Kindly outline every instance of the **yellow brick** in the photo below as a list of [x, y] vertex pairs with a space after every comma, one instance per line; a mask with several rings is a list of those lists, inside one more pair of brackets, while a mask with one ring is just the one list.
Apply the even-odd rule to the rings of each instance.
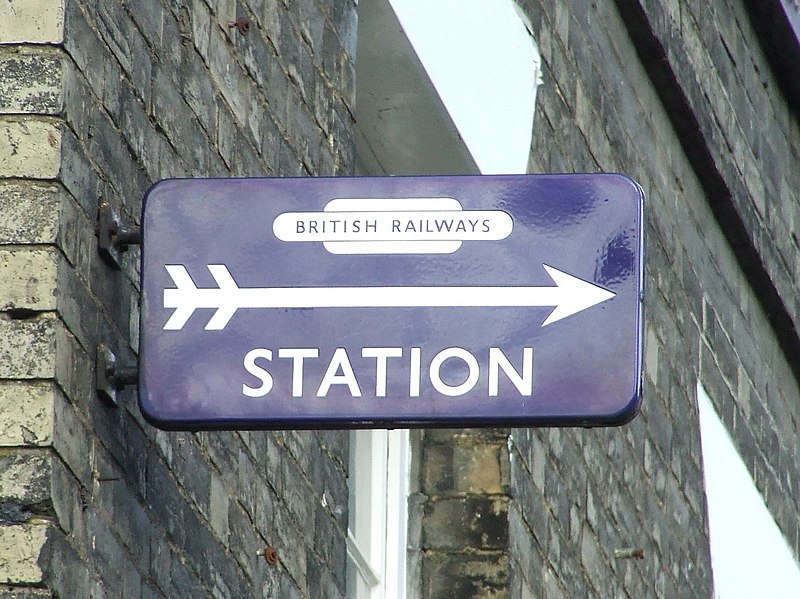
[[0, 212], [3, 216], [0, 223], [0, 244], [43, 244], [56, 242], [59, 229], [59, 221], [61, 214], [61, 200], [59, 187], [53, 184], [36, 182], [2, 181], [0, 185]]
[[19, 447], [9, 450], [0, 450], [0, 463], [4, 464], [0, 473], [0, 496], [14, 504], [30, 505], [31, 502], [44, 500], [50, 497], [51, 491], [50, 479], [51, 475], [51, 461], [52, 453], [46, 450], [37, 449], [20, 451]]
[[64, 18], [64, 0], [14, 0], [10, 1], [0, 2], [0, 43], [17, 43], [21, 42], [36, 43], [59, 43], [63, 42]]
[[53, 179], [57, 177], [60, 169], [61, 127], [59, 122], [52, 119], [14, 118], [2, 118], [0, 122], [0, 177], [26, 177], [46, 179]]
[[453, 454], [453, 468], [456, 479], [456, 487], [459, 492], [472, 493], [502, 493], [504, 481], [501, 466], [501, 454], [505, 448], [497, 445], [457, 446]]
[[54, 248], [41, 248], [27, 249], [17, 248], [15, 249], [0, 249], [0, 311], [15, 308], [24, 308], [37, 311], [56, 310], [57, 254]]
[[45, 382], [3, 381], [0, 385], [0, 446], [14, 446], [33, 445], [37, 446], [50, 445], [52, 441], [54, 414], [54, 384]]
[[62, 107], [62, 86], [63, 52], [59, 49], [50, 47], [10, 46], [0, 46], [0, 113], [11, 114], [58, 114]]
[[[0, 378], [17, 379], [40, 379], [53, 378], [56, 372], [56, 350], [58, 333], [63, 328], [54, 313], [44, 313], [35, 318], [18, 320], [5, 318], [0, 318]], [[67, 354], [64, 359], [71, 357]]]
[[11, 584], [34, 584], [42, 582], [43, 575], [38, 563], [39, 557], [47, 539], [48, 531], [51, 525], [46, 522], [41, 522], [7, 526], [0, 526], [0, 583]]

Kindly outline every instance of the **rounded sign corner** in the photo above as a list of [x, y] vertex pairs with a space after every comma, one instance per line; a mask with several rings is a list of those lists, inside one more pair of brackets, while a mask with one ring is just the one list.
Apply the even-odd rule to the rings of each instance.
[[142, 202], [143, 210], [148, 201], [152, 195], [154, 195], [156, 191], [175, 183], [179, 183], [186, 180], [185, 179], [173, 178], [168, 178], [159, 180], [150, 185], [150, 186], [144, 193]]
[[138, 395], [138, 404], [140, 413], [146, 422], [152, 426], [161, 430], [170, 431], [187, 430], [185, 427], [181, 426], [182, 422], [171, 418], [164, 414], [160, 413], [155, 404], [145, 397], [146, 394], [140, 391]]
[[635, 390], [629, 402], [615, 413], [609, 415], [607, 419], [602, 422], [603, 426], [619, 427], [628, 424], [636, 418], [640, 411], [642, 402], [642, 395], [641, 386]]
[[627, 174], [615, 172], [608, 175], [621, 179], [630, 187], [635, 191], [637, 200], [640, 210], [643, 210], [646, 200], [646, 195], [641, 184]]

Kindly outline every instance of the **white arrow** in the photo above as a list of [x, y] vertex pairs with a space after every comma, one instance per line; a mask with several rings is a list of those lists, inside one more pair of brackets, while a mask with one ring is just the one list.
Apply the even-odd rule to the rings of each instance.
[[219, 288], [197, 288], [183, 265], [165, 265], [177, 288], [164, 289], [164, 308], [176, 309], [164, 326], [164, 330], [181, 330], [196, 309], [211, 308], [216, 310], [206, 326], [205, 330], [222, 330], [239, 308], [334, 308], [357, 307], [363, 308], [426, 307], [555, 307], [541, 326], [550, 324], [612, 298], [616, 294], [598, 286], [565, 273], [547, 265], [543, 266], [556, 285], [548, 287], [522, 287], [512, 286], [476, 287], [453, 286], [435, 287], [315, 287], [293, 288], [239, 288], [224, 264], [207, 265]]

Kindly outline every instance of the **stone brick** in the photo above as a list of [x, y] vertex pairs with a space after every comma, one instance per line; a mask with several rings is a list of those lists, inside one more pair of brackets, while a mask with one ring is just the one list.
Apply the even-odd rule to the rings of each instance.
[[20, 587], [0, 586], [0, 599], [52, 599], [52, 595], [48, 590], [31, 587]]
[[30, 445], [43, 446], [52, 444], [54, 415], [53, 411], [54, 391], [52, 383], [12, 381], [0, 381], [0, 446], [17, 446]]
[[43, 553], [43, 562], [46, 566], [44, 581], [48, 587], [58, 589], [58, 593], [66, 597], [88, 597], [94, 594], [96, 581], [92, 580], [89, 567], [84, 558], [85, 554], [79, 555], [69, 543], [65, 535], [58, 530], [54, 530]]
[[[314, 518], [314, 537], [316, 541], [312, 549], [315, 554], [321, 558], [337, 587], [343, 590], [346, 586], [347, 550], [342, 527], [338, 527], [331, 515], [321, 508], [316, 508]], [[308, 556], [307, 560], [309, 563], [308, 570], [309, 574], [313, 566], [314, 558]]]
[[461, 599], [506, 599], [508, 595], [508, 558], [504, 553], [497, 552], [480, 555], [464, 555], [436, 554], [430, 555], [423, 565], [422, 599], [450, 599], [454, 597]]
[[229, 507], [229, 492], [224, 488], [220, 479], [212, 476], [210, 487], [209, 512], [209, 520], [213, 530], [223, 541], [226, 541], [229, 533], [228, 521]]
[[253, 83], [240, 65], [234, 54], [231, 45], [220, 35], [212, 33], [210, 38], [209, 55], [209, 72], [212, 81], [226, 101], [237, 121], [241, 124], [245, 123], [247, 119], [247, 96]]
[[54, 310], [56, 306], [57, 254], [52, 248], [34, 248], [30, 249], [0, 249], [0, 311], [23, 309], [34, 311]]
[[[112, 274], [97, 257], [93, 228], [98, 198], [113, 202], [135, 221], [143, 192], [153, 180], [167, 176], [337, 175], [353, 173], [356, 11], [354, 2], [279, 1], [68, 3], [21, 0], [0, 7], [0, 133], [0, 338], [0, 446], [54, 446], [53, 471], [6, 504], [7, 520], [24, 518], [25, 502], [50, 495], [58, 525], [41, 552], [28, 545], [42, 569], [20, 584], [49, 586], [29, 593], [67, 597], [344, 596], [347, 433], [302, 434], [155, 433], [130, 404], [118, 410], [97, 403], [92, 389], [93, 347], [98, 336], [110, 335], [126, 350], [137, 347], [135, 330], [136, 253], [129, 253], [123, 273]], [[579, 2], [526, 0], [521, 8], [530, 16], [545, 63], [530, 163], [535, 170], [620, 170], [635, 176], [648, 190], [645, 398], [640, 417], [622, 430], [573, 432], [433, 431], [422, 434], [419, 492], [411, 496], [410, 540], [422, 597], [628, 596], [709, 595], [711, 582], [697, 423], [692, 401], [696, 379], [701, 379], [736, 435], [737, 444], [767, 493], [770, 507], [795, 548], [800, 541], [793, 492], [798, 476], [793, 424], [798, 421], [796, 362], [780, 345], [747, 269], [756, 264], [771, 280], [791, 322], [800, 310], [792, 285], [797, 273], [798, 130], [792, 111], [780, 94], [741, 3], [724, 1], [724, 10], [708, 11], [708, 3], [679, 0]], [[612, 546], [640, 537], [650, 560], [641, 566], [608, 560]], [[727, 201], [746, 234], [735, 239], [715, 208]], [[265, 542], [279, 547], [281, 565], [271, 569], [253, 553]], [[247, 37], [226, 27], [238, 11], [255, 19]], [[1, 459], [16, 472], [18, 456], [39, 456], [17, 447]], [[664, 53], [648, 55], [641, 41], [649, 35]], [[110, 547], [106, 556], [91, 549], [91, 539]], [[707, 164], [691, 152], [700, 145], [707, 149]], [[690, 113], [673, 113], [683, 94]], [[753, 246], [750, 264], [735, 252]], [[686, 116], [695, 136], [679, 131]], [[716, 320], [702, 320], [703, 305]]]
[[285, 506], [280, 503], [275, 505], [272, 533], [275, 537], [266, 539], [277, 550], [282, 565], [293, 580], [299, 583], [307, 579], [308, 572], [307, 552], [298, 550], [300, 540], [308, 542], [314, 529], [305, 522], [300, 524], [295, 523]]
[[504, 474], [504, 465], [509, 458], [506, 445], [431, 445], [426, 447], [423, 492], [437, 494], [452, 492], [459, 493], [475, 493], [498, 494], [504, 492], [506, 485]]
[[423, 546], [439, 549], [462, 550], [466, 548], [487, 549], [497, 549], [506, 547], [508, 543], [508, 501], [506, 497], [482, 497], [481, 496], [435, 500], [425, 506], [422, 524]]
[[62, 109], [61, 78], [63, 55], [58, 49], [5, 46], [0, 46], [0, 113], [12, 113], [57, 114]]
[[0, 181], [0, 212], [4, 217], [0, 225], [0, 244], [42, 244], [54, 242], [59, 228], [59, 209], [60, 205], [59, 190], [56, 185], [12, 181]]
[[[51, 453], [45, 450], [17, 450], [0, 450], [0, 506], [18, 505], [23, 512], [27, 512], [26, 518], [15, 522], [23, 522], [31, 518], [42, 509], [41, 504], [47, 504], [50, 499]], [[8, 522], [8, 514], [0, 507], [0, 520], [4, 523]]]
[[[29, 378], [51, 378], [55, 371], [56, 330], [57, 323], [52, 315], [44, 314], [37, 317], [26, 319], [0, 318], [0, 378], [20, 379]], [[30, 360], [30, 356], [37, 356], [35, 361]]]
[[160, 2], [152, 2], [144, 3], [133, 0], [127, 0], [123, 3], [144, 37], [147, 39], [151, 47], [158, 47], [162, 41], [163, 22], [165, 17], [165, 8]]
[[60, 392], [56, 391], [54, 406], [53, 428], [61, 433], [54, 436], [53, 445], [58, 454], [73, 474], [85, 488], [90, 488], [92, 481], [92, 464], [90, 458], [92, 452], [93, 444], [89, 437], [88, 431], [75, 409]]
[[307, 581], [308, 589], [308, 595], [310, 599], [344, 599], [345, 596], [340, 586], [336, 582], [324, 566], [320, 564], [309, 569], [309, 576]]
[[39, 556], [46, 542], [51, 525], [43, 520], [24, 524], [0, 525], [0, 583], [5, 584], [37, 584], [42, 582], [43, 574], [38, 562]]
[[58, 44], [63, 40], [64, 12], [64, 0], [18, 0], [0, 5], [0, 44], [15, 43], [43, 43]]
[[[185, 100], [196, 116], [207, 135], [212, 136], [216, 133], [217, 101], [214, 87], [208, 76], [208, 71], [202, 60], [196, 56], [186, 61], [185, 68], [182, 72], [182, 89]], [[204, 4], [198, 0], [199, 4]]]
[[254, 527], [253, 522], [244, 510], [235, 502], [227, 502], [228, 510], [226, 515], [225, 529], [231, 537], [237, 540], [237, 548], [235, 558], [238, 565], [243, 571], [252, 585], [256, 586], [259, 581], [264, 579], [264, 567], [268, 566], [262, 556], [267, 545]]
[[50, 120], [16, 117], [1, 117], [0, 122], [0, 177], [27, 177], [41, 179], [52, 179], [58, 176], [60, 164], [61, 124], [55, 120]]
[[[266, 105], [255, 85], [276, 86], [252, 78], [273, 72], [281, 57], [243, 67], [249, 39], [226, 27], [236, 3], [213, 7], [199, 0], [189, 10], [175, 3], [69, 4], [64, 17], [66, 56], [55, 49], [41, 48], [38, 57], [62, 58], [63, 70], [43, 70], [33, 49], [0, 49], [5, 65], [25, 66], [28, 80], [14, 79], [1, 89], [12, 115], [23, 109], [62, 115], [67, 126], [55, 119], [36, 119], [60, 129], [53, 154], [26, 152], [22, 116], [2, 117], [3, 133], [29, 155], [0, 160], [0, 183], [2, 260], [4, 313], [0, 314], [0, 375], [16, 379], [0, 385], [5, 395], [24, 400], [2, 405], [1, 418], [13, 418], [15, 426], [5, 427], [2, 443], [51, 443], [59, 459], [48, 486], [60, 531], [39, 557], [46, 571], [41, 582], [63, 597], [242, 596], [264, 593], [290, 597], [304, 597], [309, 566], [320, 572], [317, 588], [343, 596], [347, 489], [344, 474], [347, 435], [327, 435], [332, 444], [323, 451], [313, 434], [282, 444], [271, 435], [198, 435], [154, 433], [132, 406], [116, 410], [97, 402], [92, 386], [93, 348], [99, 338], [136, 348], [136, 251], [126, 256], [123, 273], [113, 273], [98, 258], [93, 228], [99, 197], [117, 206], [135, 222], [143, 193], [154, 179], [175, 175], [220, 176], [278, 171], [279, 144], [289, 150], [275, 122], [290, 123], [286, 98], [278, 118], [275, 106]], [[310, 150], [323, 144], [321, 132], [299, 123], [295, 135], [319, 138], [302, 142], [307, 170], [316, 161]], [[254, 554], [264, 544], [264, 534], [282, 554], [280, 570], [271, 569]], [[40, 82], [54, 91], [35, 105], [31, 89]], [[312, 478], [327, 495], [328, 508], [308, 486]], [[308, 41], [329, 23], [308, 23]], [[45, 273], [55, 284], [51, 303], [42, 282]], [[57, 179], [62, 185], [37, 185], [29, 179]], [[318, 548], [313, 547], [314, 528], [326, 537]], [[43, 264], [53, 255], [56, 271]], [[259, 46], [268, 56], [276, 46]], [[292, 169], [304, 167], [294, 155]], [[297, 520], [314, 520], [311, 528]]]

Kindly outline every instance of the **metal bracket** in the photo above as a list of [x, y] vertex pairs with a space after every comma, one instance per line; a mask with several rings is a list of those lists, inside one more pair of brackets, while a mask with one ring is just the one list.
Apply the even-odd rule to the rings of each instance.
[[96, 359], [96, 392], [107, 402], [115, 406], [119, 406], [117, 395], [125, 386], [136, 385], [138, 381], [138, 367], [134, 366], [130, 367], [119, 364], [116, 354], [105, 344], [97, 345]]
[[108, 202], [102, 201], [99, 206], [96, 231], [98, 240], [98, 248], [104, 260], [111, 266], [117, 270], [121, 270], [122, 255], [130, 245], [136, 245], [141, 244], [141, 233], [139, 227], [123, 227], [121, 219], [115, 209]]

